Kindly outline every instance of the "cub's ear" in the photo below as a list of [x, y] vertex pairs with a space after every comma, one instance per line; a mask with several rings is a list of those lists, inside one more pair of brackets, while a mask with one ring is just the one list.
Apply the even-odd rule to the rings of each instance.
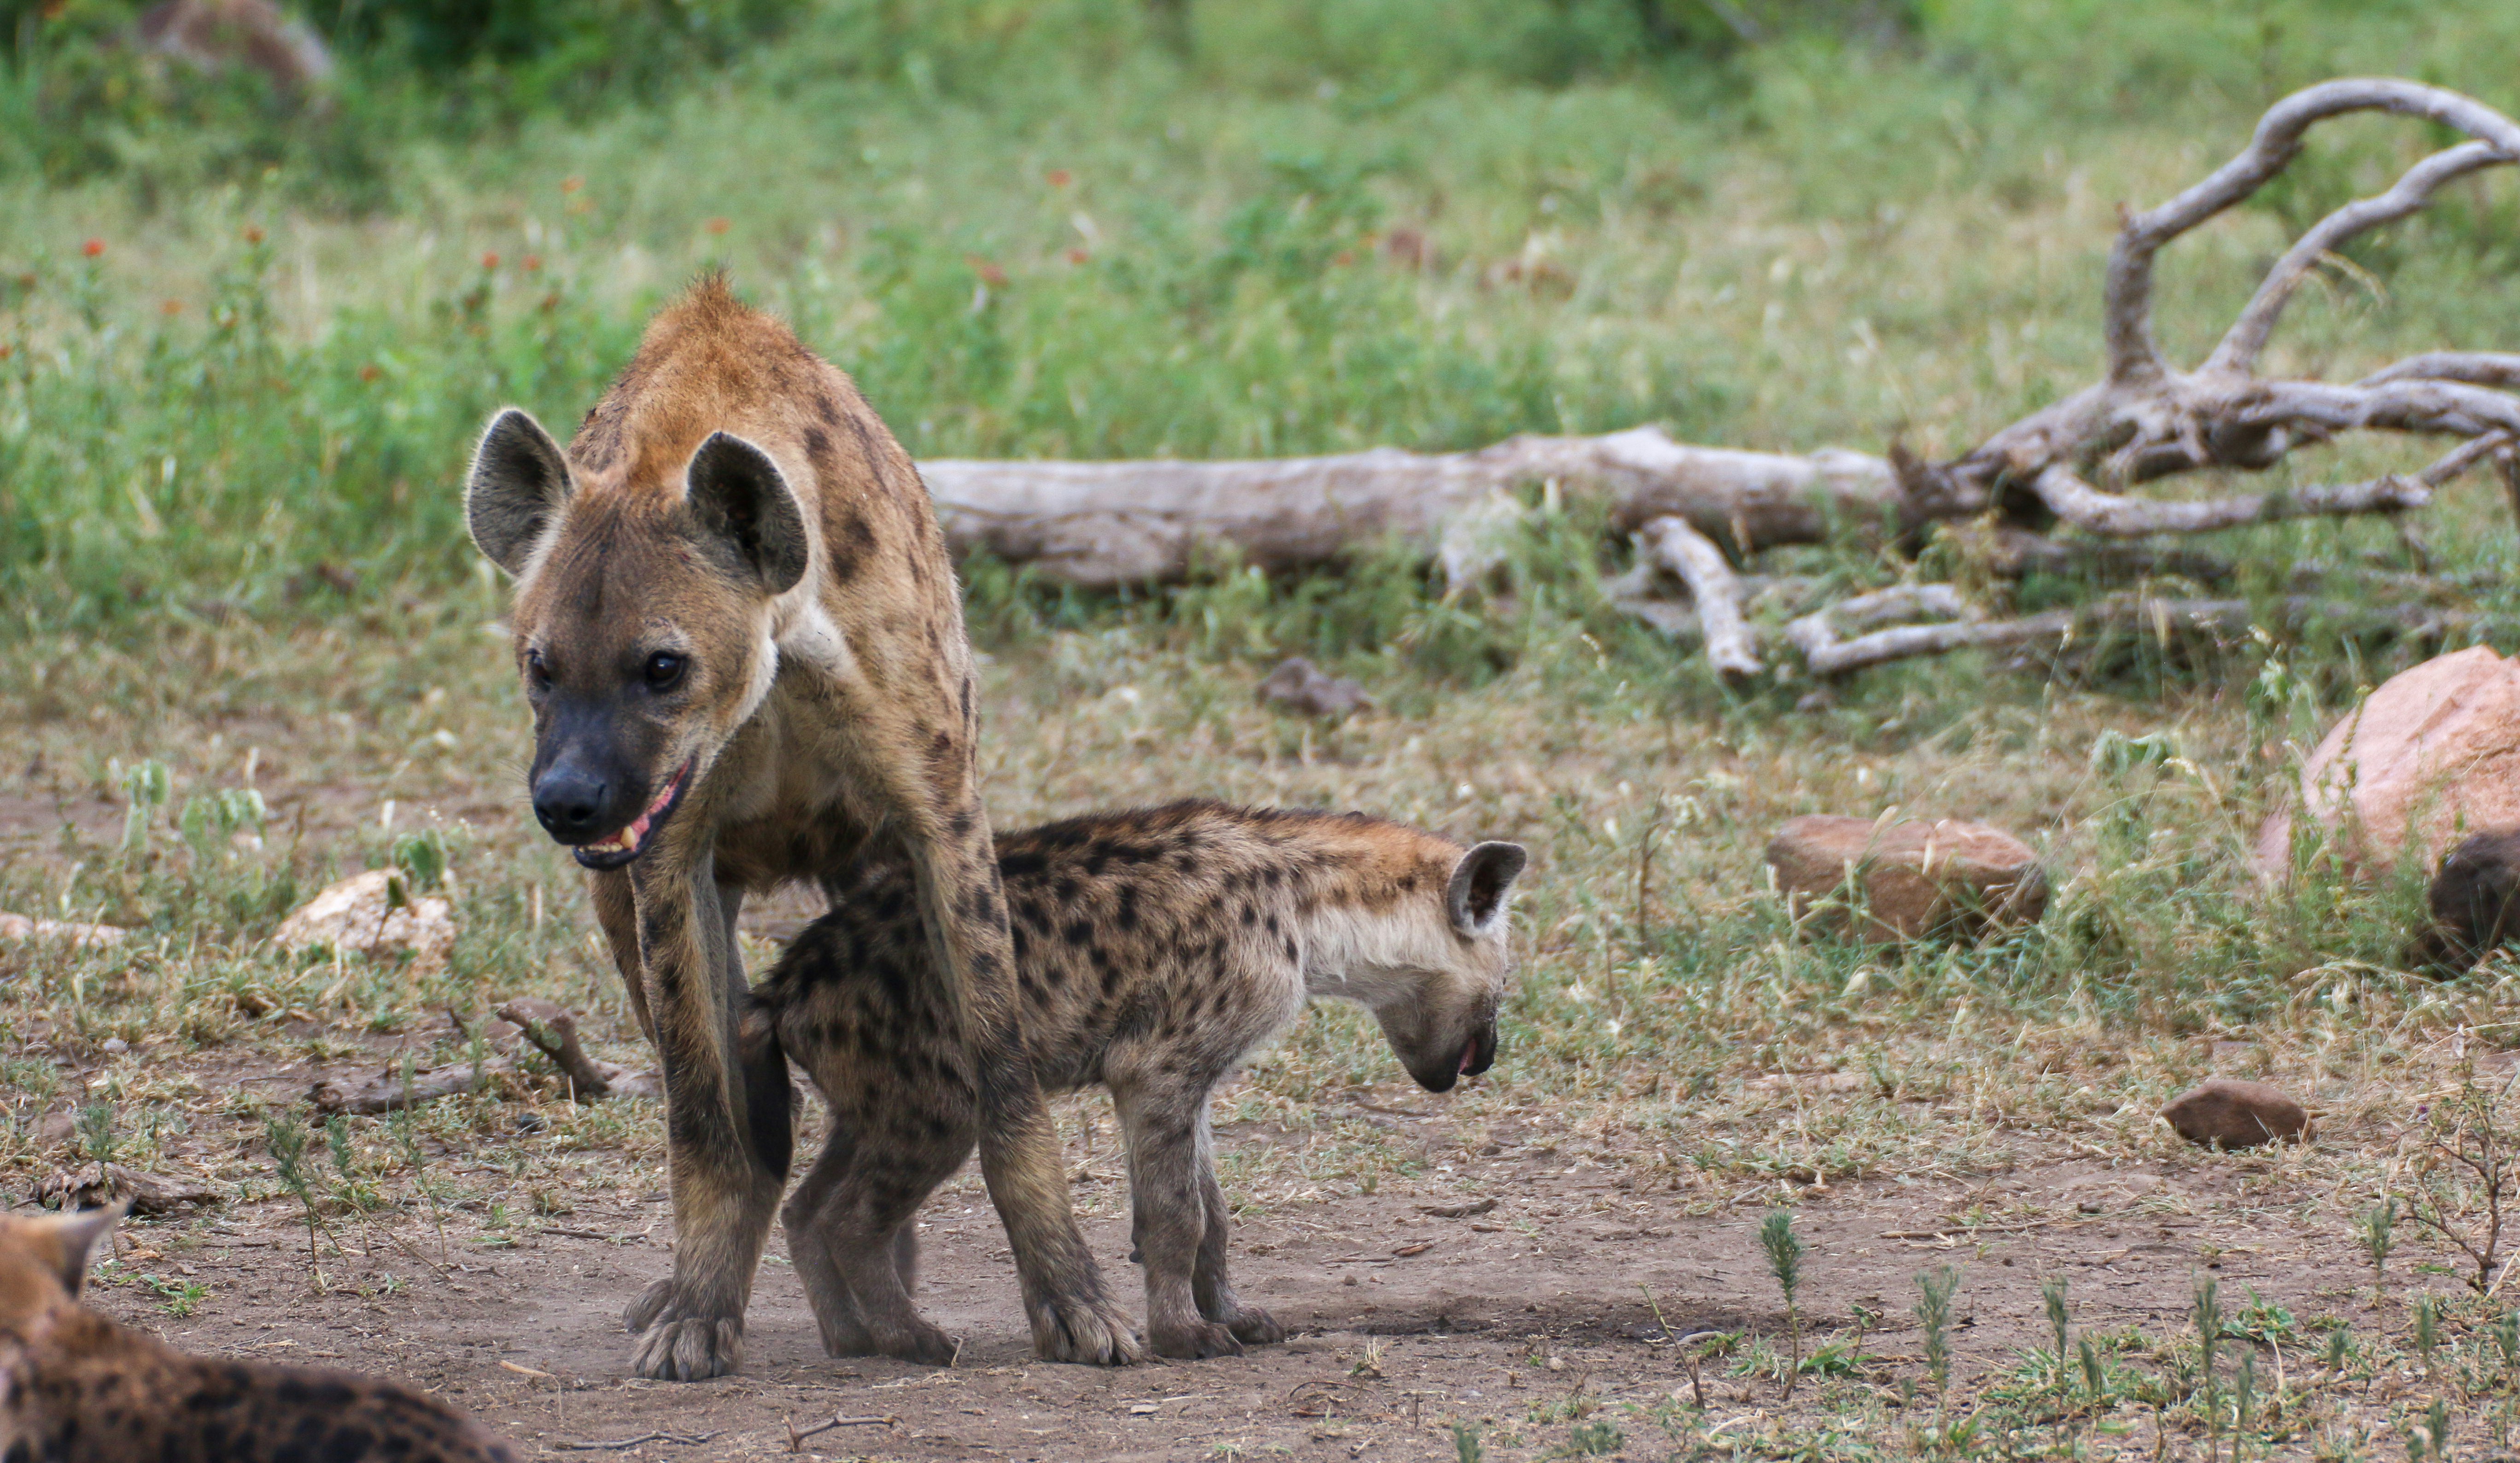
[[687, 470], [687, 500], [703, 535], [725, 544], [759, 576], [769, 595], [783, 594], [801, 580], [807, 567], [809, 549], [801, 508], [775, 463], [756, 445], [723, 431], [712, 434], [696, 452]]
[[1528, 864], [1527, 851], [1518, 843], [1492, 841], [1478, 844], [1462, 857], [1449, 878], [1447, 903], [1453, 924], [1460, 933], [1473, 936], [1488, 933], [1503, 915], [1512, 885]]
[[520, 574], [554, 513], [565, 503], [573, 487], [565, 456], [552, 437], [528, 413], [517, 408], [506, 408], [491, 421], [474, 454], [465, 496], [470, 534], [484, 555], [513, 577]]
[[119, 1202], [109, 1206], [32, 1219], [38, 1230], [38, 1254], [55, 1271], [68, 1292], [73, 1296], [80, 1293], [92, 1250], [100, 1240], [106, 1239], [126, 1211], [127, 1203]]

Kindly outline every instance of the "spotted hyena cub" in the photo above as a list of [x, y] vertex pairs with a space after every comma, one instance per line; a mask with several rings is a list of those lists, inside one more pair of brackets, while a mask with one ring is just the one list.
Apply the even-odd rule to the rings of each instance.
[[[1413, 1078], [1436, 1092], [1491, 1066], [1508, 972], [1507, 901], [1527, 855], [1514, 843], [1462, 844], [1362, 815], [1254, 811], [1189, 801], [1161, 808], [1086, 817], [999, 837], [996, 846], [1014, 936], [1025, 1051], [1044, 1091], [1108, 1086], [1126, 1137], [1137, 1257], [1147, 1268], [1149, 1342], [1163, 1355], [1206, 1357], [1283, 1337], [1267, 1312], [1238, 1302], [1226, 1276], [1227, 1209], [1214, 1170], [1209, 1096], [1248, 1056], [1295, 1022], [1307, 997], [1342, 997], [1368, 1006]], [[772, 1042], [806, 1069], [834, 1115], [828, 1146], [783, 1211], [792, 1257], [832, 1354], [877, 1352], [943, 1362], [954, 1344], [915, 1311], [915, 1214], [924, 1198], [962, 1164], [975, 1139], [977, 1073], [921, 922], [910, 869], [878, 862], [833, 892], [833, 909], [799, 935], [759, 989], [743, 1032], [754, 1052]]]
[[313, 1463], [516, 1463], [509, 1446], [452, 1408], [399, 1384], [347, 1372], [209, 1359], [185, 1354], [117, 1325], [77, 1302], [90, 1252], [112, 1229], [119, 1210], [94, 1210], [60, 1216], [0, 1216], [0, 1457], [11, 1463], [262, 1463], [294, 1458]]

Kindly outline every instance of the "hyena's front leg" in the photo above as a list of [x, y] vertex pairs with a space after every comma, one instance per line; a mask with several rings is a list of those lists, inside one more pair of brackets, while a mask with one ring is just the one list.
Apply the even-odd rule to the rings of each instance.
[[1204, 1315], [1196, 1284], [1200, 1259], [1210, 1230], [1205, 1193], [1204, 1127], [1195, 1117], [1202, 1093], [1164, 1082], [1115, 1084], [1113, 1095], [1127, 1144], [1134, 1229], [1146, 1273], [1148, 1342], [1159, 1355], [1193, 1358], [1238, 1353], [1243, 1350], [1233, 1329]]
[[968, 784], [928, 804], [932, 817], [909, 838], [924, 917], [956, 1001], [958, 1026], [968, 1045], [977, 1093], [982, 1175], [1010, 1241], [1037, 1352], [1045, 1359], [1109, 1365], [1137, 1361], [1139, 1344], [1124, 1315], [1108, 1300], [1069, 1201], [1062, 1150], [1023, 1045], [1006, 908], [986, 815]]
[[[752, 1098], [773, 1093], [751, 1094], [738, 1049], [738, 1017], [743, 978], [722, 898], [704, 854], [692, 865], [647, 870], [648, 861], [633, 865], [637, 927], [647, 998], [666, 1092], [668, 1152], [676, 1234], [673, 1274], [634, 1302], [624, 1320], [638, 1338], [632, 1369], [641, 1377], [665, 1380], [699, 1380], [735, 1371], [742, 1362], [743, 1315], [753, 1276], [785, 1177], [784, 1133], [756, 1132]], [[785, 1114], [784, 1060], [775, 1096]]]
[[1284, 1330], [1265, 1309], [1241, 1303], [1228, 1276], [1227, 1257], [1230, 1228], [1230, 1207], [1215, 1172], [1212, 1135], [1208, 1126], [1207, 1104], [1203, 1096], [1198, 1105], [1198, 1175], [1205, 1225], [1195, 1264], [1193, 1290], [1196, 1307], [1202, 1316], [1227, 1327], [1238, 1341], [1253, 1344], [1274, 1344], [1284, 1340]]

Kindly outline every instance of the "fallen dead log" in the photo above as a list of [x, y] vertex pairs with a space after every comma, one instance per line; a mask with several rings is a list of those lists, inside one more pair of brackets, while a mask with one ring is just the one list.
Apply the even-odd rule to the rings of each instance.
[[113, 1163], [92, 1162], [72, 1169], [55, 1172], [38, 1184], [33, 1197], [43, 1208], [87, 1210], [119, 1201], [127, 1204], [132, 1213], [147, 1216], [162, 1215], [193, 1207], [205, 1207], [222, 1202], [219, 1192], [201, 1181], [146, 1173]]
[[1489, 559], [1480, 510], [1519, 486], [1552, 482], [1564, 497], [1604, 501], [1613, 526], [1632, 531], [1656, 518], [1676, 517], [1743, 554], [1781, 544], [1821, 543], [1854, 524], [1899, 526], [1904, 494], [1888, 460], [1833, 449], [1800, 456], [1701, 447], [1677, 442], [1657, 426], [1644, 426], [1595, 437], [1520, 436], [1472, 453], [1419, 454], [1389, 448], [1340, 456], [1264, 461], [1028, 462], [932, 461], [920, 465], [952, 548], [960, 556], [980, 550], [1054, 582], [1094, 589], [1177, 580], [1223, 555], [1274, 572], [1323, 566], [1394, 542], [1441, 559], [1456, 582]]
[[[2207, 582], [2231, 576], [2216, 556], [2125, 543], [2302, 517], [2410, 513], [2460, 473], [2490, 462], [2520, 513], [2520, 352], [2425, 351], [2348, 382], [2265, 377], [2256, 368], [2292, 296], [2355, 238], [2422, 209], [2447, 183], [2520, 162], [2520, 123], [2469, 97], [2415, 82], [2371, 77], [2321, 82], [2276, 102], [2238, 155], [2176, 198], [2124, 220], [2103, 282], [2104, 377], [1943, 464], [1840, 451], [1774, 455], [1679, 443], [1650, 425], [1593, 437], [1521, 436], [1473, 452], [1419, 454], [1394, 449], [1277, 461], [1089, 463], [936, 461], [922, 466], [956, 552], [984, 552], [1051, 581], [1095, 589], [1180, 579], [1226, 557], [1275, 572], [1324, 566], [1394, 544], [1427, 555], [1458, 586], [1495, 565], [1520, 510], [1512, 491], [1540, 483], [1560, 500], [1598, 503], [1613, 530], [1639, 536], [1641, 574], [1620, 582], [1615, 601], [1672, 634], [1699, 641], [1729, 680], [1765, 672], [1764, 645], [1822, 648], [1810, 670], [1827, 676], [1912, 655], [2067, 635], [2077, 624], [2132, 614], [2115, 597], [2086, 608], [2007, 620], [1981, 609], [1849, 640], [1809, 627], [1778, 641], [1748, 628], [1745, 579], [1732, 569], [1778, 546], [1993, 529], [1995, 571], [2171, 572]], [[2153, 332], [2153, 270], [2162, 248], [2253, 197], [2299, 156], [2307, 132], [2325, 120], [2373, 111], [2425, 121], [2464, 138], [2422, 158], [2381, 193], [2344, 204], [2312, 226], [2277, 258], [2215, 348], [2191, 371], [2164, 358]], [[2353, 430], [2454, 438], [2458, 445], [2418, 473], [2182, 500], [2132, 496], [2137, 486], [2190, 472], [2259, 472]]]

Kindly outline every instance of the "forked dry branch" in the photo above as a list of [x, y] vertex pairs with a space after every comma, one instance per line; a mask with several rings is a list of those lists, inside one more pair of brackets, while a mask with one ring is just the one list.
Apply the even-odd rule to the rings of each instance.
[[[1685, 590], [1693, 614], [1632, 593], [1626, 603], [1663, 628], [1701, 636], [1716, 669], [1733, 680], [1763, 675], [1769, 653], [1794, 651], [1819, 676], [1961, 647], [2051, 642], [2107, 624], [2245, 631], [2246, 603], [2116, 595], [2079, 608], [1992, 620], [1946, 585], [1863, 596], [1762, 639], [1743, 608], [1752, 586], [1732, 568], [1776, 546], [1914, 534], [1928, 526], [1985, 519], [1998, 575], [2076, 567], [2228, 579], [2231, 567], [2201, 554], [2112, 541], [2207, 532], [2296, 517], [2401, 513], [2425, 507], [2441, 486], [2490, 461], [2520, 510], [2520, 353], [2428, 351], [2347, 383], [2263, 377], [2256, 368], [2292, 296], [2351, 240], [2420, 210], [2447, 182], [2520, 162], [2520, 123], [2463, 94], [2399, 79], [2321, 82], [2275, 103], [2239, 155], [2163, 205], [2124, 218], [2103, 286], [2107, 372], [2097, 382], [2002, 429], [1964, 455], [1942, 464], [1831, 450], [1792, 456], [1689, 446], [1648, 426], [1594, 437], [1517, 437], [1476, 452], [1420, 455], [1388, 448], [1346, 456], [1249, 462], [1020, 463], [943, 461], [922, 465], [958, 554], [980, 548], [1055, 581], [1092, 587], [1179, 578], [1220, 552], [1273, 571], [1313, 567], [1393, 541], [1435, 556], [1455, 583], [1494, 566], [1516, 486], [1545, 481], [1556, 495], [1603, 502], [1611, 527], [1638, 536], [1641, 561]], [[2291, 164], [2317, 123], [2369, 111], [2424, 119], [2469, 139], [2425, 156], [2383, 192], [2343, 205], [2313, 225], [2278, 258], [2217, 346], [2191, 371], [2163, 357], [2152, 325], [2154, 261], [2166, 245], [2251, 198]], [[2416, 474], [2185, 500], [2130, 497], [2135, 486], [2189, 471], [2265, 471], [2293, 452], [2358, 429], [2460, 439], [2456, 447]], [[2447, 623], [2442, 614], [2384, 612], [2418, 630]], [[2320, 604], [2292, 602], [2287, 614], [2313, 618]]]

